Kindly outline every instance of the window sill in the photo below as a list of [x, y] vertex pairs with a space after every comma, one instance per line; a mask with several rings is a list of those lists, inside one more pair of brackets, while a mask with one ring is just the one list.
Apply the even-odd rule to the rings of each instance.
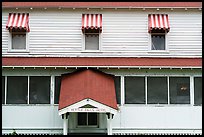
[[8, 53], [29, 53], [29, 51], [27, 50], [9, 50]]
[[169, 54], [169, 51], [167, 50], [149, 50], [148, 53], [158, 53], [165, 54]]
[[101, 53], [103, 51], [97, 50], [85, 50], [80, 52], [84, 53]]

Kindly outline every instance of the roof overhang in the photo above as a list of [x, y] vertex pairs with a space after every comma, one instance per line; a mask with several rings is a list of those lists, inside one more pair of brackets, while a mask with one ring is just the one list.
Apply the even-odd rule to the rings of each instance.
[[36, 8], [202, 8], [202, 2], [2, 2], [2, 8], [31, 8], [29, 7]]
[[41, 68], [48, 69], [46, 68], [63, 69], [68, 69], [89, 68], [104, 69], [102, 68], [111, 69], [202, 69], [202, 58], [156, 58], [140, 57], [142, 58], [134, 57], [2, 57], [2, 68], [13, 68], [11, 69], [19, 68], [24, 68], [22, 69], [31, 68], [35, 69], [40, 68]]

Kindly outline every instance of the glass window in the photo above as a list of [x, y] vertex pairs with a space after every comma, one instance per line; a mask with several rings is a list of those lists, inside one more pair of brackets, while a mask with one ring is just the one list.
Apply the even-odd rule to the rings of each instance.
[[85, 34], [85, 50], [99, 50], [99, 34]]
[[5, 104], [5, 76], [2, 76], [2, 104]]
[[59, 98], [60, 92], [61, 80], [61, 76], [56, 76], [55, 79], [55, 92], [54, 96], [55, 94], [54, 100], [54, 104], [59, 104]]
[[194, 104], [197, 105], [202, 105], [202, 77], [195, 77], [194, 80]]
[[157, 34], [152, 34], [151, 37], [151, 50], [165, 50], [165, 34], [159, 34], [155, 35]]
[[128, 104], [144, 104], [145, 102], [145, 78], [143, 77], [125, 77], [125, 103]]
[[116, 94], [117, 104], [120, 104], [121, 102], [121, 85], [120, 76], [115, 76], [114, 82], [115, 80], [115, 86]]
[[49, 104], [50, 102], [50, 77], [48, 76], [31, 76], [30, 79], [30, 95], [29, 93], [30, 99], [30, 104]]
[[170, 77], [170, 88], [169, 86], [170, 90], [170, 103], [173, 104], [190, 104], [190, 78], [186, 77]]
[[149, 104], [167, 104], [168, 102], [168, 91], [167, 78], [165, 77], [148, 77], [147, 82], [148, 83], [147, 88], [147, 99], [148, 97], [147, 102]]
[[81, 126], [97, 126], [98, 125], [98, 121], [97, 123], [98, 120], [98, 116], [97, 113], [94, 113], [90, 112], [92, 113], [82, 112], [80, 113], [78, 113], [78, 125]]
[[28, 77], [24, 76], [8, 76], [7, 79], [7, 102], [5, 103], [10, 104], [27, 104], [28, 87]]
[[24, 32], [23, 34], [13, 33], [12, 36], [12, 49], [26, 49], [26, 35]]

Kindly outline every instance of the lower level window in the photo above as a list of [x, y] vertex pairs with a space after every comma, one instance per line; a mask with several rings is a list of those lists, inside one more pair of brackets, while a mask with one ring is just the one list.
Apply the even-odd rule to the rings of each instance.
[[170, 83], [170, 87], [169, 85], [170, 91], [170, 103], [173, 104], [190, 104], [190, 78], [188, 77], [170, 77], [169, 81]]
[[31, 76], [30, 79], [30, 104], [49, 104], [50, 102], [50, 77], [48, 76]]
[[78, 126], [97, 126], [98, 124], [98, 117], [97, 113], [93, 113], [81, 112], [82, 113], [78, 113]]
[[27, 104], [28, 94], [28, 77], [24, 76], [8, 76], [7, 79], [7, 102], [5, 103], [10, 104]]
[[197, 105], [202, 105], [202, 77], [195, 77], [194, 80], [194, 104]]

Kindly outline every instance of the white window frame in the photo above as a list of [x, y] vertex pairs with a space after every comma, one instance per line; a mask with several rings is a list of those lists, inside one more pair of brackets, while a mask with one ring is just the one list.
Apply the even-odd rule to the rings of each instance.
[[[11, 52], [29, 52], [29, 45], [28, 47], [29, 43], [29, 33], [27, 32], [10, 32], [9, 35], [9, 41], [8, 46], [9, 44], [8, 48], [8, 51]], [[12, 49], [12, 34], [25, 34], [26, 36], [25, 35], [26, 39], [26, 48], [24, 49]]]
[[[164, 52], [162, 53], [168, 53], [169, 52], [168, 41], [168, 37], [167, 33], [149, 33], [149, 35], [148, 40], [149, 38], [148, 43], [148, 52], [153, 52], [160, 53]], [[152, 35], [164, 35], [165, 37], [165, 50], [152, 50]]]
[[[99, 33], [82, 33], [82, 51], [85, 52], [100, 52], [101, 50], [101, 39], [102, 35], [99, 31]], [[85, 42], [85, 35], [87, 34], [98, 34], [99, 36], [99, 49], [97, 50], [86, 50], [85, 47], [86, 47]]]

